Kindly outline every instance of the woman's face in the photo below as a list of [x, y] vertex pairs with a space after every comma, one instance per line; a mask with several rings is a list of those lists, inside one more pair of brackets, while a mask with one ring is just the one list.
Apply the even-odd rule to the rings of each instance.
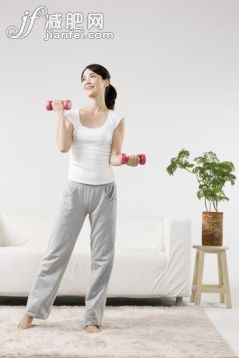
[[103, 80], [101, 76], [89, 69], [86, 69], [83, 74], [82, 79], [82, 83], [83, 89], [86, 93], [88, 97], [94, 98], [100, 95], [104, 94], [105, 88], [109, 83], [109, 80]]

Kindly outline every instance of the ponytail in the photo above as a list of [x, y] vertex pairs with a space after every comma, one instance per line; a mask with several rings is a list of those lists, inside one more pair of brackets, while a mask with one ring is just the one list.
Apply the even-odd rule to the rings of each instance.
[[115, 105], [115, 100], [117, 96], [117, 92], [115, 88], [115, 87], [110, 84], [106, 87], [105, 92], [105, 103], [108, 109], [109, 109], [113, 110]]

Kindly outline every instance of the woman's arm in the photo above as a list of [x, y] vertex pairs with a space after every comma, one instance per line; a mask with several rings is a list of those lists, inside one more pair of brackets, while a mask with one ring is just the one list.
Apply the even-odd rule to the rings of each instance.
[[[120, 122], [114, 131], [111, 149], [110, 162], [111, 165], [118, 166], [122, 165], [121, 161], [121, 157], [122, 147], [125, 131], [125, 122], [123, 117]], [[139, 163], [139, 156], [137, 155], [130, 155], [129, 158], [128, 163], [127, 161], [126, 165], [133, 166], [137, 166]]]
[[57, 142], [59, 150], [64, 153], [69, 151], [71, 147], [73, 139], [73, 125], [68, 121], [66, 116], [63, 109], [63, 111], [61, 111], [57, 112], [58, 118], [57, 137]]
[[121, 165], [121, 154], [123, 141], [124, 137], [125, 129], [125, 122], [123, 117], [120, 122], [117, 126], [114, 131], [112, 142], [110, 160], [110, 164], [114, 166], [118, 166]]
[[72, 144], [73, 138], [73, 126], [69, 121], [66, 114], [65, 114], [63, 105], [62, 101], [54, 100], [52, 103], [53, 110], [56, 112], [58, 118], [57, 135], [57, 144], [60, 151], [61, 152], [68, 152]]

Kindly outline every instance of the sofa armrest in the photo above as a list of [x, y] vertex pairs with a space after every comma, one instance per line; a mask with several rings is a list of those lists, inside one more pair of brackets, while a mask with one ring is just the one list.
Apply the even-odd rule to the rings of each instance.
[[[163, 233], [164, 247], [167, 257], [167, 278], [166, 278], [168, 290], [169, 290], [168, 294], [172, 293], [173, 296], [189, 296], [191, 288], [191, 251], [192, 247], [191, 242], [191, 220], [186, 218], [173, 216], [169, 217], [163, 217]], [[185, 288], [182, 292], [177, 291], [177, 286]]]

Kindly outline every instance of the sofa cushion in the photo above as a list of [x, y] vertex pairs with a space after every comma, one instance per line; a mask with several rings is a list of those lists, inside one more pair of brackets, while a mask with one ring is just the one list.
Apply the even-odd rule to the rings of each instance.
[[[57, 219], [56, 214], [47, 215], [43, 214], [7, 213], [2, 213], [0, 236], [0, 241], [2, 242], [2, 246], [16, 246], [39, 247], [45, 247], [49, 240], [50, 236], [53, 231]], [[163, 250], [162, 218], [155, 216], [118, 215], [116, 231], [116, 247], [121, 248], [153, 248]], [[90, 225], [88, 217], [86, 218], [76, 243], [75, 247], [81, 249], [90, 249]]]
[[117, 223], [117, 235], [116, 239], [118, 247], [127, 248], [132, 248], [136, 247], [141, 249], [152, 248], [163, 250], [163, 241], [162, 218], [158, 216], [149, 216], [127, 215], [119, 215]]
[[1, 230], [2, 246], [45, 246], [48, 240], [49, 234], [53, 228], [54, 220], [53, 216], [49, 216], [42, 214], [38, 214], [3, 212], [1, 215]]
[[[132, 249], [136, 248], [141, 249], [151, 249], [164, 250], [163, 239], [163, 235], [162, 224], [163, 226], [162, 218], [154, 216], [145, 216], [123, 215], [122, 214], [117, 216], [116, 233], [116, 248], [121, 249]], [[86, 218], [80, 234], [76, 243], [75, 247], [81, 249], [86, 249], [90, 248], [90, 227], [89, 220]]]

